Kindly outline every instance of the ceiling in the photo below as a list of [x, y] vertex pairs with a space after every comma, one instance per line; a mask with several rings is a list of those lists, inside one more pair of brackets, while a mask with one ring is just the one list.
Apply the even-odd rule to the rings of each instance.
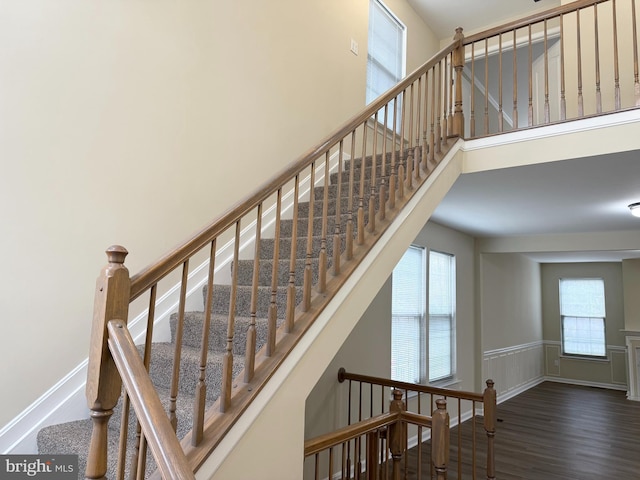
[[[433, 221], [478, 237], [492, 237], [635, 231], [640, 230], [640, 218], [634, 217], [629, 213], [628, 204], [640, 201], [640, 163], [635, 152], [624, 152], [614, 154], [502, 169], [461, 175], [432, 215]], [[574, 253], [542, 253], [528, 255], [534, 260], [544, 262], [573, 261], [619, 261], [624, 258], [640, 258], [640, 251], [583, 252], [577, 245]]]
[[536, 2], [530, 0], [408, 0], [415, 10], [431, 28], [439, 39], [452, 38], [456, 27], [463, 26], [465, 33], [475, 32], [490, 26], [500, 24], [506, 21], [522, 17], [536, 12], [553, 8], [561, 4], [561, 0], [540, 0]]

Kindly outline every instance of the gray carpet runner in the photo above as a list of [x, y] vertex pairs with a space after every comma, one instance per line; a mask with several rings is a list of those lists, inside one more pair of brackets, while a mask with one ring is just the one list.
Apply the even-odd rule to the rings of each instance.
[[[179, 394], [177, 399], [178, 437], [182, 438], [191, 429], [193, 397], [199, 374], [200, 349], [204, 311], [193, 311], [185, 314], [180, 371]], [[215, 285], [206, 380], [208, 387], [207, 404], [211, 405], [221, 393], [222, 356], [225, 351], [230, 289], [229, 285]], [[91, 433], [91, 419], [44, 427], [38, 434], [38, 449], [40, 454], [79, 454], [79, 478], [84, 478], [86, 459]], [[235, 332], [233, 343], [234, 368], [236, 376], [243, 367], [246, 342], [246, 332], [250, 322], [251, 288], [254, 260], [240, 260], [233, 267], [238, 269], [238, 284]], [[263, 238], [260, 245], [260, 261], [257, 320], [257, 349], [262, 348], [267, 336], [266, 316], [271, 298], [271, 279], [275, 239]], [[152, 349], [150, 375], [167, 411], [175, 345], [176, 314], [171, 317], [172, 342], [168, 343], [154, 343]], [[289, 281], [289, 263], [293, 222], [282, 219], [279, 249], [277, 299], [279, 322], [283, 320], [286, 304], [286, 287]], [[299, 202], [299, 211], [295, 282], [297, 287], [296, 304], [302, 300], [301, 288], [306, 260], [309, 202]], [[314, 207], [312, 252], [313, 281], [317, 280], [322, 227], [324, 187], [314, 189]], [[336, 215], [338, 174], [334, 173], [330, 178], [326, 247], [329, 265], [332, 260]], [[117, 447], [120, 429], [122, 401], [120, 401], [109, 423], [109, 450], [107, 479], [115, 479]], [[342, 176], [341, 193], [341, 246], [345, 247], [350, 165], [347, 160]], [[354, 193], [353, 208], [354, 232], [361, 176], [360, 159], [354, 161]], [[367, 217], [370, 189], [371, 161], [369, 157], [366, 163], [364, 196], [365, 218]], [[135, 445], [135, 420], [129, 419], [129, 446]], [[155, 470], [152, 459], [147, 460], [147, 476]], [[377, 179], [380, 175], [381, 156], [378, 156]], [[388, 174], [390, 153], [387, 162]]]

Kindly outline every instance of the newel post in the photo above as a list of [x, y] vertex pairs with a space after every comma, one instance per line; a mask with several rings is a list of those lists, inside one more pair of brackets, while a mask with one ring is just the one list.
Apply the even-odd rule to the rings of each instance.
[[432, 413], [432, 427], [431, 456], [437, 480], [445, 480], [447, 477], [447, 472], [449, 460], [450, 440], [450, 418], [446, 408], [446, 400], [439, 398], [436, 402], [437, 409]]
[[118, 401], [121, 391], [121, 379], [107, 345], [108, 336], [107, 323], [115, 318], [127, 321], [130, 291], [130, 279], [128, 269], [123, 265], [128, 251], [122, 246], [111, 246], [106, 251], [109, 262], [102, 270], [96, 282], [93, 318], [86, 390], [87, 401], [93, 423], [93, 428], [86, 470], [85, 474], [87, 479], [105, 479], [107, 470], [107, 430], [108, 422]]
[[[399, 417], [397, 423], [389, 425], [389, 447], [392, 457], [393, 465], [392, 480], [400, 480], [401, 474], [401, 460], [406, 448], [406, 427], [402, 419]], [[396, 389], [392, 391], [393, 399], [390, 403], [389, 413], [400, 413], [406, 412], [406, 406], [402, 399], [402, 392]]]
[[462, 27], [457, 27], [453, 40], [458, 43], [453, 52], [453, 65], [455, 72], [455, 92], [454, 107], [453, 130], [453, 134], [460, 138], [464, 138], [464, 121], [462, 91], [462, 73], [464, 66], [464, 47], [463, 42], [464, 36]]
[[487, 480], [494, 480], [495, 478], [494, 440], [495, 435], [496, 413], [496, 393], [493, 380], [489, 379], [486, 382], [487, 387], [484, 392], [483, 397], [484, 421], [484, 426], [487, 436]]

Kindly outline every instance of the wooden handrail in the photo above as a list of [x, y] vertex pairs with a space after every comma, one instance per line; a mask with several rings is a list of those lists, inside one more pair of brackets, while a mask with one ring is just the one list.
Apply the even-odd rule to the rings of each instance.
[[579, 9], [585, 8], [593, 5], [610, 1], [611, 0], [577, 0], [577, 1], [556, 7], [540, 12], [531, 15], [493, 28], [482, 31], [464, 38], [463, 43], [465, 46], [484, 39], [496, 36], [503, 33], [509, 32], [515, 29], [526, 27], [532, 24], [542, 22], [546, 19], [554, 18], [564, 14], [573, 12]]
[[346, 372], [345, 368], [340, 368], [338, 374], [338, 379], [341, 384], [345, 380], [349, 380], [373, 384], [405, 390], [415, 391], [421, 393], [431, 394], [459, 398], [466, 400], [483, 402], [483, 394], [473, 392], [457, 390], [453, 390], [442, 388], [397, 381], [380, 377], [363, 375]]
[[353, 117], [342, 126], [305, 153], [279, 174], [263, 185], [252, 195], [241, 201], [191, 238], [136, 274], [131, 277], [131, 289], [130, 296], [132, 301], [171, 272], [177, 267], [251, 211], [268, 198], [321, 155], [337, 144], [365, 121], [374, 116], [376, 112], [401, 94], [404, 90], [458, 47], [461, 39], [457, 38], [449, 45], [445, 47], [424, 64], [405, 77], [400, 83], [390, 89], [369, 105], [361, 112]]
[[160, 471], [164, 479], [181, 480], [196, 479], [172, 427], [131, 336], [123, 320], [110, 320], [107, 325], [109, 334], [108, 343], [111, 354], [120, 374], [123, 384], [135, 411], [146, 440]]
[[366, 419], [354, 424], [346, 426], [335, 431], [324, 434], [305, 441], [304, 450], [304, 456], [306, 457], [322, 451], [332, 446], [338, 445], [361, 436], [367, 433], [390, 425], [396, 422], [402, 418], [401, 412], [389, 412], [377, 416]]

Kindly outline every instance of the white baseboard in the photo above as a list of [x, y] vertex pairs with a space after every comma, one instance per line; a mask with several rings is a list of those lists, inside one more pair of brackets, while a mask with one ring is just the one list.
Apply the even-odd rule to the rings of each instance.
[[627, 385], [618, 384], [604, 383], [562, 378], [561, 377], [545, 376], [543, 381], [548, 381], [557, 383], [570, 384], [575, 385], [592, 387], [615, 390], [622, 391], [627, 391]]
[[85, 387], [87, 372], [87, 361], [84, 361], [43, 395], [35, 402], [0, 430], [0, 453], [5, 454], [37, 454], [37, 444], [36, 440], [38, 431], [42, 428], [50, 425], [87, 418], [89, 414], [85, 397]]
[[506, 392], [497, 395], [497, 405], [512, 398], [544, 382], [546, 377], [538, 377], [527, 382]]

